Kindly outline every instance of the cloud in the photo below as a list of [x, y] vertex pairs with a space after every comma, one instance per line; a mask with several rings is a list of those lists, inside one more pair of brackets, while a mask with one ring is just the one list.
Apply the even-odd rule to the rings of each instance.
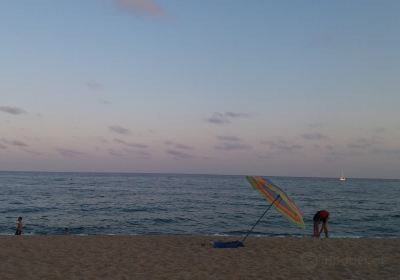
[[217, 136], [218, 139], [222, 141], [234, 142], [238, 142], [242, 140], [241, 139], [235, 136]]
[[252, 149], [252, 147], [248, 145], [242, 143], [234, 142], [225, 142], [215, 145], [215, 149], [220, 150], [228, 151], [241, 150], [247, 150]]
[[26, 147], [30, 146], [28, 144], [21, 141], [15, 140], [13, 142], [12, 140], [10, 144], [18, 147]]
[[85, 153], [75, 150], [71, 149], [59, 148], [55, 149], [59, 152], [59, 154], [65, 157], [78, 157], [84, 155], [85, 155]]
[[106, 138], [100, 137], [95, 137], [95, 139], [101, 143], [105, 144], [109, 142]]
[[111, 125], [110, 127], [109, 125], [109, 130], [113, 132], [118, 134], [127, 135], [131, 133], [132, 132], [128, 129], [118, 125]]
[[248, 150], [253, 148], [252, 146], [242, 143], [241, 139], [239, 137], [233, 136], [217, 136], [217, 139], [221, 142], [214, 146], [215, 149], [220, 150], [226, 151], [243, 150]]
[[103, 99], [99, 99], [99, 102], [104, 105], [109, 105], [111, 102], [107, 100]]
[[348, 158], [361, 156], [362, 154], [361, 152], [357, 151], [329, 151], [325, 157], [325, 161], [329, 162], [333, 162], [338, 160], [342, 160]]
[[303, 146], [301, 145], [288, 143], [288, 142], [282, 139], [280, 139], [276, 141], [263, 141], [262, 144], [268, 145], [271, 150], [275, 152], [282, 153], [290, 153], [303, 149]]
[[170, 141], [166, 141], [165, 144], [165, 145], [175, 147], [173, 148], [184, 150], [194, 150], [195, 148], [191, 146], [187, 145], [174, 142]]
[[12, 140], [4, 139], [3, 137], [2, 141], [3, 143], [14, 146], [24, 148], [29, 147], [29, 144], [26, 143], [21, 141], [16, 140]]
[[323, 147], [327, 150], [331, 151], [335, 148], [331, 145], [326, 145]]
[[[3, 139], [0, 139], [2, 143], [0, 143], [0, 149], [6, 149], [9, 147], [6, 145], [13, 146], [14, 146], [28, 153], [36, 155], [42, 155], [42, 153], [38, 152], [28, 149], [30, 146], [30, 145], [24, 142], [17, 140], [10, 140], [2, 138]], [[34, 138], [29, 138], [32, 139]]]
[[376, 134], [381, 134], [387, 131], [386, 130], [384, 127], [374, 127], [376, 128], [372, 129], [372, 132]]
[[372, 150], [373, 153], [382, 154], [390, 156], [400, 156], [400, 149], [387, 149], [377, 148]]
[[43, 153], [42, 152], [38, 152], [33, 150], [25, 149], [25, 152], [27, 152], [31, 154], [39, 156], [43, 155]]
[[211, 116], [211, 117], [206, 119], [207, 122], [214, 124], [228, 124], [232, 123], [232, 119], [243, 118], [247, 118], [251, 117], [251, 115], [246, 113], [224, 112], [226, 113], [216, 112]]
[[234, 118], [246, 118], [250, 117], [250, 114], [244, 113], [227, 112], [226, 112], [225, 114], [227, 117]]
[[311, 133], [305, 133], [301, 136], [306, 140], [321, 140], [328, 139], [328, 136], [325, 135], [321, 133], [315, 132]]
[[150, 155], [151, 154], [147, 151], [143, 150], [133, 150], [125, 149], [123, 150], [127, 153], [134, 154], [139, 156], [146, 157]]
[[262, 159], [272, 159], [276, 158], [276, 155], [274, 155], [267, 153], [269, 154], [257, 154], [256, 157]]
[[0, 112], [7, 113], [7, 114], [18, 115], [25, 114], [28, 113], [24, 110], [16, 107], [3, 106], [0, 106]]
[[217, 124], [227, 124], [231, 123], [231, 122], [228, 117], [221, 113], [214, 113], [211, 117], [206, 120], [210, 123]]
[[154, 0], [115, 0], [118, 5], [122, 8], [136, 13], [147, 14], [153, 16], [162, 16], [166, 14], [159, 4]]
[[167, 151], [166, 149], [166, 153], [173, 156], [176, 159], [189, 159], [194, 158], [194, 156], [190, 154], [180, 151], [172, 149], [168, 149]]
[[104, 86], [100, 83], [94, 82], [87, 82], [86, 85], [89, 89], [96, 91], [102, 89], [103, 87]]
[[[100, 83], [96, 82], [86, 82], [86, 87], [94, 94], [99, 94], [96, 92], [102, 91], [100, 90], [104, 89], [104, 85]], [[98, 102], [101, 104], [105, 105], [109, 105], [111, 103], [110, 101], [103, 98], [98, 98], [97, 101]]]
[[123, 150], [108, 149], [108, 153], [113, 156], [117, 157], [121, 157], [126, 158], [132, 155], [143, 157], [147, 157], [151, 154], [147, 151], [143, 150], [139, 150], [121, 149]]
[[323, 145], [323, 146], [319, 144], [316, 144], [312, 146], [314, 147], [312, 148], [317, 149], [324, 149], [328, 151], [333, 151], [334, 149], [335, 148], [331, 145]]
[[366, 149], [371, 147], [382, 142], [378, 141], [380, 140], [374, 139], [360, 138], [347, 145], [348, 148], [351, 149]]
[[313, 129], [320, 128], [324, 125], [323, 124], [318, 122], [314, 122], [316, 123], [312, 123], [308, 124], [309, 127]]
[[112, 149], [108, 149], [109, 154], [113, 156], [120, 157], [124, 157], [126, 154], [121, 151], [116, 150]]
[[148, 148], [148, 145], [136, 143], [130, 143], [120, 139], [115, 138], [117, 139], [114, 139], [114, 141], [120, 144], [130, 147], [144, 149]]

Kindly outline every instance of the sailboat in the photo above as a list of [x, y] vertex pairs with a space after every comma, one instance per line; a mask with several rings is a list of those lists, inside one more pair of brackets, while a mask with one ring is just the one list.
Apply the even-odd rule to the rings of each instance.
[[339, 179], [341, 181], [346, 181], [346, 177], [344, 176], [343, 169], [341, 172], [341, 175]]

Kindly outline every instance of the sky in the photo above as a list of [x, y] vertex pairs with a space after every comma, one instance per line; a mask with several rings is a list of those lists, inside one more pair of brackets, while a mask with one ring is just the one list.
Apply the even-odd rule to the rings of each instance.
[[347, 177], [400, 178], [400, 16], [400, 1], [336, 0], [261, 1], [221, 0], [186, 1], [170, 0], [14, 0], [0, 0], [0, 171], [15, 171], [151, 172], [288, 176], [339, 177], [342, 169]]

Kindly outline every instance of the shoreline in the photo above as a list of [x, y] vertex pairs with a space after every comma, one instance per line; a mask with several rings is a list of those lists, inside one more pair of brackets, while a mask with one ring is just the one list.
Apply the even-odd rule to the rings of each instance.
[[296, 278], [311, 279], [395, 279], [400, 272], [398, 261], [400, 257], [400, 238], [387, 239], [357, 238], [340, 238], [316, 239], [309, 237], [258, 237], [250, 236], [245, 243], [245, 247], [234, 249], [212, 249], [211, 241], [221, 240], [230, 241], [241, 239], [241, 236], [199, 236], [177, 235], [92, 235], [85, 236], [73, 235], [24, 235], [22, 236], [0, 236], [0, 268], [2, 279], [266, 279], [292, 279]]
[[[51, 233], [49, 234], [24, 233], [20, 236], [25, 237], [66, 237], [70, 236], [81, 237], [163, 237], [167, 236], [186, 237], [201, 237], [219, 239], [217, 238], [226, 239], [231, 239], [240, 240], [246, 235], [244, 234], [239, 236], [235, 235], [213, 234], [169, 234], [165, 233], [155, 234], [123, 234], [115, 233], [105, 234], [101, 233], [97, 234], [88, 234], [84, 233], [78, 234], [70, 233], [66, 234], [62, 233], [56, 234]], [[400, 236], [334, 236], [330, 235], [328, 239], [357, 239], [383, 240], [387, 239], [392, 240], [400, 239]], [[311, 238], [314, 239], [311, 234], [307, 235], [261, 235], [251, 234], [248, 238], [264, 238], [283, 239], [287, 238], [300, 239], [307, 239]], [[8, 233], [6, 234], [0, 234], [0, 238], [3, 237], [8, 237], [15, 236], [15, 233]], [[325, 239], [325, 237], [321, 237], [320, 240]]]

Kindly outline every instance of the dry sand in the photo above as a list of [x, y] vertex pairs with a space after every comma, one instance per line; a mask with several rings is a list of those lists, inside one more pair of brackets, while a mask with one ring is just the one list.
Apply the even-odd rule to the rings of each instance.
[[[209, 242], [220, 238], [207, 236], [0, 236], [0, 280], [15, 279], [86, 279], [204, 279], [337, 279], [400, 279], [400, 239], [330, 239], [250, 237], [243, 248], [236, 249], [213, 249]], [[221, 238], [228, 241], [236, 238]]]

